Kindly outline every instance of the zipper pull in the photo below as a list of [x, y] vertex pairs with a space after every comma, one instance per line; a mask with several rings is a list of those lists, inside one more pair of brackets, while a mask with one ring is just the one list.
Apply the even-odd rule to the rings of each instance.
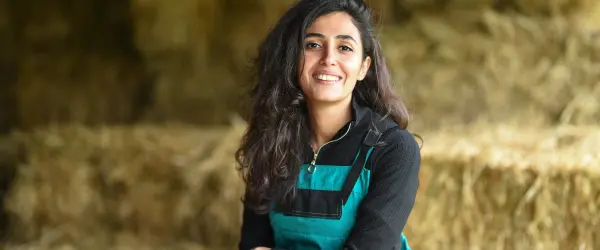
[[316, 161], [318, 154], [319, 153], [315, 153], [312, 161], [307, 170], [308, 170], [308, 173], [314, 173], [316, 169]]

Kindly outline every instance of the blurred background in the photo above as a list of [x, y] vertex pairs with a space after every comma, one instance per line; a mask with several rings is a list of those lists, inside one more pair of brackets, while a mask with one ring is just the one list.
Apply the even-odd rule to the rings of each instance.
[[[250, 79], [250, 66], [260, 41], [294, 0], [0, 0], [0, 249], [235, 249], [239, 234], [242, 184], [232, 157], [246, 125], [243, 119]], [[399, 94], [404, 98], [413, 118], [408, 130], [423, 136], [421, 183], [416, 204], [405, 231], [413, 249], [600, 249], [600, 2], [591, 0], [367, 0], [376, 12], [377, 30]]]

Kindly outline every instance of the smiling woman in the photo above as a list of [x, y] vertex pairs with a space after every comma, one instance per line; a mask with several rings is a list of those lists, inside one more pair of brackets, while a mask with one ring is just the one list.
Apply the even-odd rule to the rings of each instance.
[[370, 10], [361, 0], [301, 0], [282, 17], [260, 47], [256, 65], [257, 81], [252, 91], [253, 105], [249, 126], [237, 154], [237, 159], [246, 184], [243, 221], [239, 249], [409, 249], [407, 241], [402, 232], [415, 202], [420, 164], [420, 149], [411, 133], [407, 131], [408, 114], [402, 101], [395, 95], [386, 64], [372, 27]]

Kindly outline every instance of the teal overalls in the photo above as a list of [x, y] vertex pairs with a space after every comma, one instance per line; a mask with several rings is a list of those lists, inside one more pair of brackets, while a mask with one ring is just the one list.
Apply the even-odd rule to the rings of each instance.
[[[291, 208], [285, 209], [275, 207], [270, 211], [269, 215], [274, 234], [275, 249], [300, 250], [309, 250], [316, 249], [337, 250], [341, 249], [354, 224], [358, 206], [368, 191], [370, 180], [370, 170], [364, 167], [372, 151], [379, 141], [381, 129], [370, 129], [365, 137], [361, 146], [351, 166], [331, 165], [316, 165], [306, 164], [302, 165], [297, 182], [297, 193], [295, 201]], [[411, 250], [403, 233], [402, 234], [402, 250]]]

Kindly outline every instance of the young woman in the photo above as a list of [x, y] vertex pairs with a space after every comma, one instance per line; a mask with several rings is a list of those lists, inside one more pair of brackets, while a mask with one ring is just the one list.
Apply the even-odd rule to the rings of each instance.
[[249, 127], [237, 153], [237, 159], [246, 184], [243, 219], [239, 249], [409, 249], [402, 232], [415, 202], [420, 164], [419, 146], [411, 133], [407, 132], [408, 114], [403, 102], [395, 95], [388, 69], [372, 27], [370, 11], [361, 0], [301, 0], [283, 16], [261, 45], [256, 65], [257, 83], [252, 92], [253, 108]]

